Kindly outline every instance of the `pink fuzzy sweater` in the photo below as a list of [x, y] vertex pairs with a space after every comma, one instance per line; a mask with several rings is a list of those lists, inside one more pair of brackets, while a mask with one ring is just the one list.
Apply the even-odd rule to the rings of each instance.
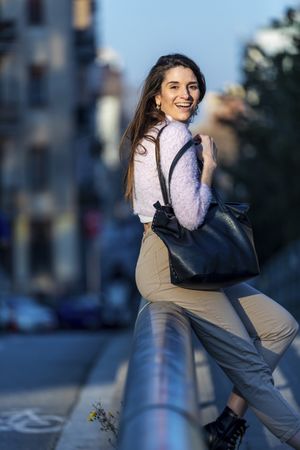
[[[203, 221], [210, 203], [212, 195], [209, 186], [200, 182], [200, 177], [197, 163], [196, 146], [191, 146], [184, 154], [177, 163], [172, 176], [170, 190], [173, 209], [178, 220], [181, 225], [190, 230], [196, 229]], [[153, 205], [157, 200], [164, 204], [157, 171], [155, 153], [155, 147], [154, 143], [144, 138], [141, 143], [146, 148], [147, 152], [139, 144], [134, 160], [134, 187], [133, 212], [138, 215], [142, 223], [151, 222], [155, 213], [155, 209]], [[168, 125], [162, 132], [160, 139], [160, 155], [162, 172], [167, 181], [170, 166], [176, 154], [186, 142], [190, 140], [192, 136], [186, 124], [173, 120], [168, 117], [166, 120]], [[155, 137], [159, 129], [165, 125], [164, 123], [159, 124], [148, 133]]]

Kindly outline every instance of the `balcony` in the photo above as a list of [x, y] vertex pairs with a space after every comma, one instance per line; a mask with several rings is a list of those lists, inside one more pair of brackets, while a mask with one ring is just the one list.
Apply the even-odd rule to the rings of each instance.
[[74, 30], [74, 37], [75, 51], [77, 59], [79, 63], [86, 64], [94, 60], [96, 53], [95, 37], [92, 28], [90, 28], [83, 30]]
[[17, 38], [16, 21], [14, 20], [1, 20], [0, 18], [0, 56], [8, 52], [12, 46], [15, 42]]

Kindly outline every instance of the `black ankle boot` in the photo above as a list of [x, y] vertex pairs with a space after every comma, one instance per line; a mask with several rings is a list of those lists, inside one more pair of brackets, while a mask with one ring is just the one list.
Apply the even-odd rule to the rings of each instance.
[[220, 416], [215, 421], [208, 424], [204, 426], [206, 440], [209, 450], [235, 450], [240, 444], [247, 427], [245, 420], [238, 417], [230, 408], [226, 406], [224, 410]]

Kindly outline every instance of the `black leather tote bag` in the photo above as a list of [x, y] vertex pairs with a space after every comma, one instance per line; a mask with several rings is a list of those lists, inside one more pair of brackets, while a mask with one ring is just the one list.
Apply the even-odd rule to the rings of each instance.
[[192, 139], [181, 148], [175, 157], [170, 167], [168, 182], [168, 190], [160, 166], [159, 143], [158, 135], [156, 147], [156, 160], [159, 179], [165, 205], [161, 205], [158, 201], [153, 205], [156, 209], [152, 224], [152, 229], [164, 243], [168, 249], [171, 283], [184, 288], [198, 290], [213, 290], [232, 285], [259, 275], [259, 266], [254, 244], [252, 228], [247, 215], [249, 207], [247, 203], [222, 202], [213, 188], [214, 199], [210, 205], [204, 221], [196, 230], [191, 231], [180, 225], [174, 213], [170, 198], [170, 182], [175, 165], [184, 153], [193, 143]]

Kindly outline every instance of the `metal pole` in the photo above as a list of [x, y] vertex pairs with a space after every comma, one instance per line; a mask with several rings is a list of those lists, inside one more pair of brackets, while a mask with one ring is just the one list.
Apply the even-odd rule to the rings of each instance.
[[148, 303], [144, 300], [136, 321], [132, 350], [126, 382], [123, 409], [121, 416], [118, 444], [118, 450], [202, 450], [207, 449], [202, 439], [199, 419], [198, 400], [195, 375], [195, 369], [190, 325], [188, 320], [184, 315], [180, 307], [171, 302], [162, 302]]

